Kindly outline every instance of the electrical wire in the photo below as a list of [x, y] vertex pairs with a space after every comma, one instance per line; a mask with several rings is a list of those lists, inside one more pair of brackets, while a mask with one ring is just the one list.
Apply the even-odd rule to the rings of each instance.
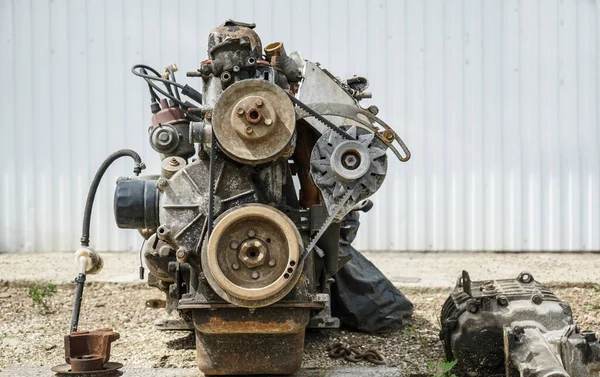
[[[189, 86], [181, 84], [171, 80], [165, 79], [152, 67], [142, 64], [136, 64], [131, 69], [133, 74], [144, 79], [148, 85], [151, 91], [151, 95], [154, 101], [159, 102], [158, 96], [156, 92], [171, 100], [176, 104], [184, 111], [186, 118], [192, 121], [201, 121], [202, 118], [187, 111], [190, 108], [198, 107], [196, 105], [186, 101], [187, 102], [182, 101], [177, 88], [182, 89], [183, 94], [190, 90]], [[165, 91], [158, 86], [154, 81], [161, 81], [167, 88], [168, 92]], [[177, 97], [173, 96], [172, 86], [175, 90]], [[154, 76], [148, 74], [146, 71], [150, 71]], [[190, 97], [194, 102], [199, 100]]]
[[[148, 88], [151, 96], [153, 100], [153, 102], [159, 102], [159, 100], [158, 96], [154, 90], [153, 90], [152, 86], [148, 83]], [[141, 70], [146, 74], [147, 74], [147, 71], [144, 69]]]
[[[192, 104], [184, 102], [172, 95], [172, 90], [170, 84], [182, 89], [186, 87], [181, 84], [172, 82], [171, 80], [168, 80], [161, 77], [155, 69], [145, 65], [139, 64], [133, 66], [131, 70], [134, 75], [144, 78], [147, 84], [164, 96], [170, 99], [174, 102], [180, 106], [185, 110], [192, 106]], [[153, 81], [159, 81], [164, 83], [168, 88], [169, 94], [155, 84]], [[141, 72], [142, 69], [146, 69], [157, 75], [156, 76], [152, 76]]]
[[[140, 64], [136, 64], [131, 69], [134, 74], [139, 77], [150, 80], [163, 82], [167, 87], [170, 86], [176, 87], [184, 90], [184, 85], [168, 79], [163, 78], [155, 69], [146, 65]], [[156, 76], [150, 75], [146, 73], [141, 72], [142, 68], [151, 72]], [[136, 70], [140, 68], [140, 71]]]
[[[170, 67], [168, 67], [167, 70], [169, 73], [173, 83], [177, 84], [177, 83], [174, 70]], [[174, 90], [175, 94], [178, 99], [181, 100], [181, 98], [179, 92], [179, 87], [175, 85]]]

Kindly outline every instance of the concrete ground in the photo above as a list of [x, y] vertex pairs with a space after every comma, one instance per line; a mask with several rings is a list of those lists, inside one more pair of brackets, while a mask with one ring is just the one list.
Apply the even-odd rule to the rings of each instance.
[[[581, 283], [600, 283], [600, 253], [508, 253], [434, 252], [427, 253], [407, 252], [363, 252], [395, 285], [406, 286], [452, 288], [457, 276], [465, 268], [474, 280], [483, 280], [491, 278], [507, 278], [516, 277], [523, 269], [529, 272], [539, 281], [546, 283], [556, 282]], [[0, 279], [11, 281], [18, 280], [45, 280], [58, 283], [68, 282], [76, 276], [72, 253], [60, 253], [0, 253]], [[104, 269], [100, 274], [88, 277], [88, 281], [118, 282], [122, 283], [139, 282], [138, 277], [139, 257], [137, 253], [125, 252], [101, 252], [105, 262]]]

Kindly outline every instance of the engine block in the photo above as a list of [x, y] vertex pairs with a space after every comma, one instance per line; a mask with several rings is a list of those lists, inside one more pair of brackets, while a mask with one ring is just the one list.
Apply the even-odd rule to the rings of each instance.
[[[252, 25], [229, 20], [211, 32], [208, 39], [208, 59], [200, 63], [199, 69], [187, 74], [202, 79], [202, 93], [175, 82], [173, 66], [163, 76], [146, 65], [135, 66], [133, 72], [148, 82], [151, 95], [152, 122], [148, 131], [150, 144], [162, 159], [160, 175], [120, 178], [115, 193], [115, 217], [119, 227], [137, 229], [146, 240], [143, 254], [150, 273], [148, 283], [165, 292], [168, 310], [175, 310], [195, 328], [198, 366], [206, 374], [290, 374], [298, 370], [301, 364], [305, 329], [310, 324], [321, 328], [340, 326], [330, 313], [329, 288], [332, 278], [344, 262], [339, 255], [340, 221], [380, 188], [387, 171], [387, 149], [391, 150], [403, 161], [410, 157], [409, 151], [393, 130], [377, 117], [377, 107], [362, 108], [358, 101], [371, 95], [364, 92], [369, 82], [360, 76], [341, 81], [316, 64], [303, 60], [295, 53], [288, 56], [281, 41], [270, 44], [264, 48]], [[180, 94], [189, 96], [196, 104], [181, 99]], [[404, 156], [393, 146], [394, 141], [401, 146]], [[156, 83], [162, 83], [169, 91], [160, 90]]]

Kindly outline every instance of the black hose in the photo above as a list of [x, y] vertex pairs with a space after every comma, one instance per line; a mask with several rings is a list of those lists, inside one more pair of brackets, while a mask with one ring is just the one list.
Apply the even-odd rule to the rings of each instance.
[[82, 229], [81, 246], [89, 246], [89, 241], [91, 217], [94, 199], [100, 182], [104, 174], [110, 165], [116, 160], [121, 157], [130, 156], [134, 161], [134, 167], [133, 171], [136, 176], [140, 174], [141, 170], [145, 168], [144, 164], [143, 164], [139, 155], [135, 151], [127, 149], [122, 149], [108, 156], [100, 166], [95, 175], [89, 189], [86, 201], [84, 213]]

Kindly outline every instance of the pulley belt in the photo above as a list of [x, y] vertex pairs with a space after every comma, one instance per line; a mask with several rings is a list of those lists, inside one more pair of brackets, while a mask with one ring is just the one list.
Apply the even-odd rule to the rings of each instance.
[[355, 140], [351, 136], [339, 127], [335, 125], [328, 120], [324, 117], [300, 101], [291, 94], [286, 92], [288, 96], [294, 104], [296, 106], [300, 108], [304, 111], [312, 116], [317, 120], [322, 123], [327, 127], [340, 135], [345, 139], [350, 140]]

